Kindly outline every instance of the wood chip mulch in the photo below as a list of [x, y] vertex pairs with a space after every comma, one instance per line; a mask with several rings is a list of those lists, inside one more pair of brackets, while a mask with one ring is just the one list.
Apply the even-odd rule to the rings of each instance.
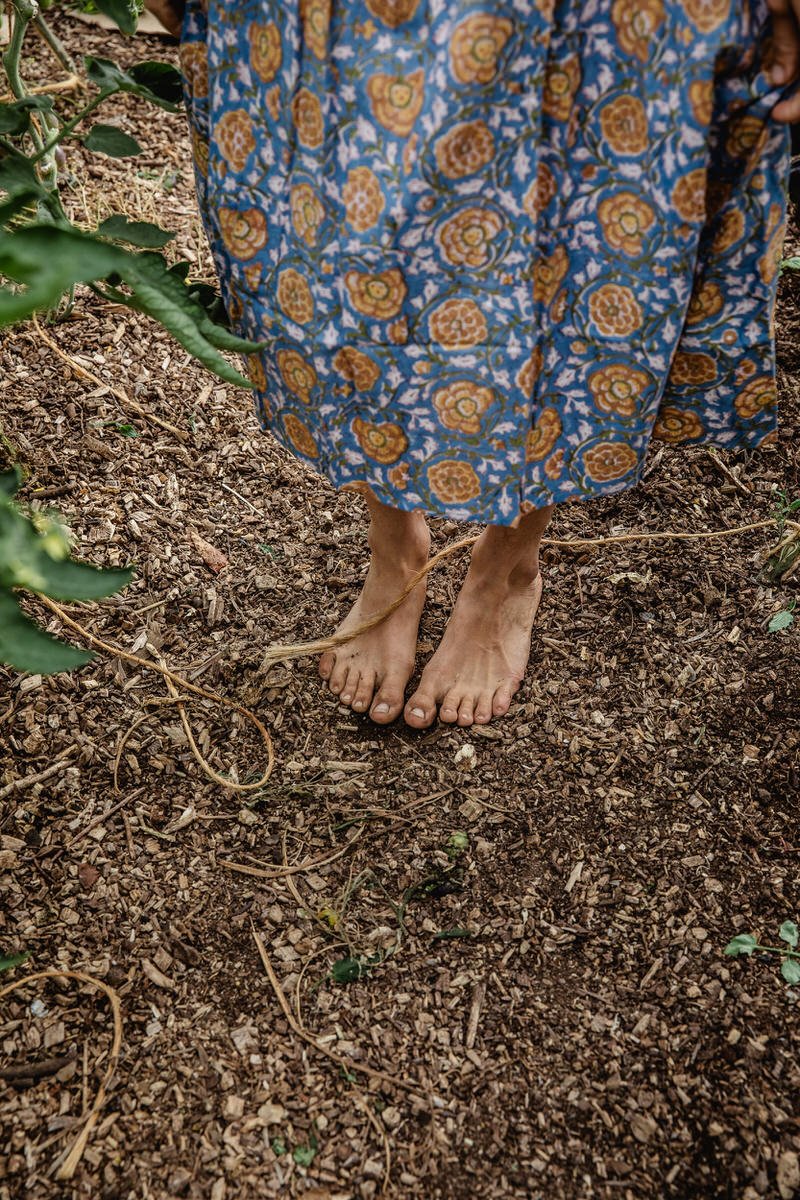
[[[90, 630], [255, 709], [274, 736], [278, 765], [263, 791], [238, 797], [202, 776], [158, 677], [102, 655], [81, 672], [44, 679], [0, 670], [0, 948], [31, 951], [31, 961], [1, 981], [46, 968], [83, 970], [119, 994], [124, 1025], [121, 1057], [106, 1102], [71, 1185], [52, 1178], [93, 1100], [111, 1048], [112, 1014], [103, 995], [69, 980], [42, 980], [0, 1001], [0, 1197], [250, 1197], [601, 1200], [791, 1197], [800, 1149], [798, 991], [784, 985], [773, 958], [727, 959], [722, 950], [737, 931], [774, 943], [780, 922], [800, 915], [798, 626], [771, 634], [768, 619], [796, 598], [799, 571], [777, 583], [762, 572], [769, 530], [722, 541], [638, 543], [545, 555], [546, 584], [529, 676], [507, 720], [485, 729], [381, 730], [337, 705], [307, 661], [258, 670], [266, 644], [330, 633], [355, 597], [367, 560], [360, 500], [336, 495], [259, 433], [246, 396], [209, 378], [152, 322], [80, 291], [71, 319], [49, 329], [57, 344], [100, 378], [102, 387], [78, 379], [27, 325], [0, 346], [0, 420], [5, 458], [15, 453], [28, 472], [24, 497], [58, 505], [83, 556], [99, 564], [136, 563], [133, 585], [104, 604], [67, 607]], [[777, 442], [754, 453], [655, 450], [644, 485], [615, 499], [558, 513], [553, 536], [583, 537], [635, 530], [716, 530], [769, 517], [779, 490], [800, 496], [800, 284], [786, 276], [779, 313], [782, 425]], [[146, 153], [124, 165], [97, 157], [67, 193], [76, 215], [122, 211], [179, 230], [174, 252], [209, 270], [193, 196], [184, 121], [124, 99], [105, 113], [142, 141]], [[201, 700], [189, 708], [197, 743], [217, 771], [252, 780], [264, 764], [263, 747], [248, 723]], [[75, 53], [94, 51], [128, 62], [173, 52], [157, 39], [124, 40], [61, 19], [56, 25]], [[432, 577], [421, 650], [436, 644], [464, 568], [460, 561]], [[234, 872], [225, 863], [280, 865], [325, 857], [354, 844], [329, 864], [273, 880]], [[125, 408], [110, 385], [185, 434], [184, 441]], [[290, 1024], [263, 969], [256, 930], [292, 1012]], [[344, 1070], [296, 1033], [295, 1022], [353, 1067]], [[435, 521], [437, 549], [465, 531]]]

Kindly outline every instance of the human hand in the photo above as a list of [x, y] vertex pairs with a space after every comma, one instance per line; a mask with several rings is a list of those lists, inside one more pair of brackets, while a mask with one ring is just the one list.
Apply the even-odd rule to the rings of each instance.
[[[768, 6], [772, 14], [773, 38], [771, 64], [769, 72], [773, 83], [779, 86], [785, 86], [797, 81], [800, 76], [800, 0], [768, 0]], [[800, 92], [780, 102], [772, 109], [772, 116], [779, 122], [790, 124], [800, 121]]]
[[145, 7], [157, 17], [168, 31], [176, 38], [180, 37], [184, 8], [184, 0], [145, 0]]

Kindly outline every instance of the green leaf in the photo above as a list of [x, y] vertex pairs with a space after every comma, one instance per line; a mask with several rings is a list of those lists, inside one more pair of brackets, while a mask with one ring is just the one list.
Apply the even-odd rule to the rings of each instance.
[[794, 615], [791, 611], [783, 610], [776, 613], [769, 622], [767, 628], [769, 632], [777, 632], [789, 628], [794, 622]]
[[24, 963], [30, 956], [30, 951], [9, 955], [0, 955], [0, 971], [11, 969]]
[[0, 157], [0, 188], [12, 197], [22, 194], [49, 198], [50, 194], [41, 182], [34, 166], [25, 159], [11, 156]]
[[308, 1146], [297, 1146], [293, 1148], [292, 1156], [295, 1162], [301, 1166], [308, 1167], [312, 1164], [317, 1153], [317, 1148], [310, 1145]]
[[5, 589], [0, 589], [0, 662], [10, 666], [17, 670], [32, 673], [51, 674], [74, 669], [91, 661], [94, 656], [64, 644], [38, 628], [21, 610], [13, 595]]
[[357, 958], [348, 957], [334, 962], [331, 968], [331, 976], [336, 983], [343, 984], [354, 982], [369, 972], [370, 967]]
[[136, 140], [116, 126], [98, 123], [91, 128], [83, 140], [85, 147], [94, 152], [99, 152], [111, 157], [124, 157], [137, 155], [142, 152], [142, 148]]
[[123, 215], [113, 215], [101, 223], [97, 232], [106, 237], [146, 249], [160, 249], [174, 238], [176, 234], [166, 231], [152, 223], [140, 221], [132, 221]]
[[790, 257], [781, 261], [780, 266], [781, 271], [786, 270], [795, 270], [800, 269], [800, 257]]
[[454, 927], [438, 931], [432, 935], [434, 940], [459, 939], [470, 939], [474, 936], [471, 931], [465, 928], [459, 927]]
[[284, 1139], [280, 1137], [274, 1137], [271, 1142], [271, 1147], [274, 1153], [278, 1156], [284, 1155], [286, 1153], [287, 1149]]
[[51, 111], [53, 104], [52, 97], [44, 96], [29, 96], [13, 102], [0, 104], [0, 135], [17, 136], [27, 131], [30, 124], [30, 115], [32, 111]]
[[21, 485], [22, 477], [19, 468], [15, 467], [10, 470], [4, 472], [0, 472], [0, 500], [9, 499], [15, 495]]
[[786, 982], [792, 985], [800, 984], [800, 963], [793, 959], [786, 959], [782, 962], [781, 969], [781, 973]]
[[35, 589], [55, 599], [70, 601], [99, 599], [113, 594], [128, 585], [134, 573], [129, 569], [100, 569], [88, 564], [70, 561], [54, 561], [43, 555], [41, 561], [37, 563], [37, 568], [44, 581], [45, 586]]
[[80, 230], [36, 223], [11, 232], [0, 230], [0, 272], [17, 283], [28, 285], [25, 291], [14, 293], [7, 290], [0, 291], [0, 326], [11, 324], [29, 317], [32, 313], [55, 305], [63, 293], [77, 283], [103, 279], [116, 270], [122, 272], [126, 264], [127, 252], [102, 240], [83, 234]]
[[138, 17], [138, 12], [135, 0], [94, 0], [95, 6], [99, 11], [113, 20], [122, 32], [130, 35], [136, 32]]
[[182, 98], [182, 78], [179, 72], [169, 64], [158, 62], [144, 62], [125, 71], [111, 60], [90, 56], [85, 59], [87, 77], [102, 91], [108, 93], [122, 91], [137, 95], [169, 111], [179, 111]]
[[447, 847], [448, 857], [453, 858], [457, 857], [469, 849], [469, 837], [467, 833], [463, 831], [454, 831], [448, 840]]
[[779, 935], [782, 940], [788, 943], [793, 950], [798, 946], [798, 926], [792, 921], [787, 920], [780, 926]]
[[725, 948], [725, 954], [731, 956], [735, 957], [741, 954], [750, 955], [758, 944], [756, 938], [750, 934], [740, 934], [733, 938]]

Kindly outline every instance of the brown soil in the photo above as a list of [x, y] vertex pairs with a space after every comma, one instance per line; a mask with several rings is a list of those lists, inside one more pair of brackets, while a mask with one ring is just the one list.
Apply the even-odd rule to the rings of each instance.
[[[88, 628], [257, 709], [274, 735], [278, 766], [265, 789], [244, 799], [207, 781], [193, 759], [174, 708], [146, 707], [166, 694], [158, 677], [102, 656], [76, 675], [30, 680], [0, 670], [0, 792], [75, 747], [57, 775], [0, 799], [0, 947], [32, 951], [31, 968], [72, 967], [100, 977], [120, 993], [124, 1023], [121, 1063], [72, 1185], [56, 1185], [51, 1175], [102, 1075], [112, 1033], [108, 1002], [79, 984], [36, 984], [1, 1001], [0, 1068], [62, 1054], [75, 1057], [58, 1075], [0, 1091], [0, 1198], [349, 1197], [539, 1197], [545, 1200], [776, 1197], [778, 1164], [799, 1152], [797, 998], [770, 957], [730, 960], [722, 952], [733, 933], [752, 931], [774, 944], [781, 921], [798, 917], [798, 627], [770, 634], [766, 622], [796, 595], [798, 574], [774, 584], [762, 572], [769, 530], [725, 541], [637, 543], [579, 552], [549, 550], [531, 672], [508, 719], [487, 729], [382, 730], [336, 705], [308, 660], [259, 672], [266, 644], [329, 633], [352, 601], [367, 561], [360, 501], [336, 494], [259, 434], [246, 397], [208, 377], [151, 322], [81, 292], [72, 319], [52, 330], [58, 344], [188, 437], [184, 443], [72, 374], [27, 326], [3, 340], [0, 426], [29, 472], [25, 496], [44, 488], [70, 522], [81, 554], [99, 564], [136, 562], [135, 583], [102, 606], [69, 608]], [[750, 454], [656, 451], [645, 484], [615, 499], [558, 513], [555, 536], [597, 536], [622, 530], [713, 530], [759, 520], [773, 512], [776, 488], [798, 496], [800, 284], [786, 277], [780, 313], [782, 427], [777, 443]], [[127, 166], [97, 158], [70, 194], [76, 212], [123, 210], [179, 230], [176, 252], [208, 269], [192, 194], [183, 120], [121, 101], [110, 109], [147, 149]], [[253, 779], [265, 756], [249, 725], [202, 702], [190, 707], [195, 736], [217, 770]], [[258, 956], [252, 922], [302, 1023], [336, 1053], [384, 1072], [412, 1089], [342, 1071], [289, 1028]], [[130, 60], [165, 54], [157, 38], [135, 43], [61, 22], [72, 47]], [[231, 872], [225, 861], [281, 863], [323, 856], [361, 836], [336, 862], [274, 882]], [[402, 895], [409, 899], [399, 949], [361, 980], [341, 985], [330, 976], [335, 961], [395, 944]], [[437, 572], [423, 626], [423, 652], [438, 638], [464, 567]], [[203, 563], [192, 530], [228, 557], [218, 576]], [[118, 795], [111, 774], [120, 741], [142, 717], [123, 751]], [[463, 531], [440, 520], [433, 531], [439, 548]], [[454, 762], [465, 742], [476, 747], [472, 772]], [[470, 836], [463, 855], [447, 847], [457, 830]]]

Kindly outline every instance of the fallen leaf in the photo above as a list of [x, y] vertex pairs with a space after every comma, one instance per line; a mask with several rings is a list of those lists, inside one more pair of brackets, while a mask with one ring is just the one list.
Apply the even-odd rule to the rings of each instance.
[[78, 878], [83, 888], [88, 891], [92, 889], [100, 875], [99, 869], [88, 863], [82, 863], [77, 870]]

